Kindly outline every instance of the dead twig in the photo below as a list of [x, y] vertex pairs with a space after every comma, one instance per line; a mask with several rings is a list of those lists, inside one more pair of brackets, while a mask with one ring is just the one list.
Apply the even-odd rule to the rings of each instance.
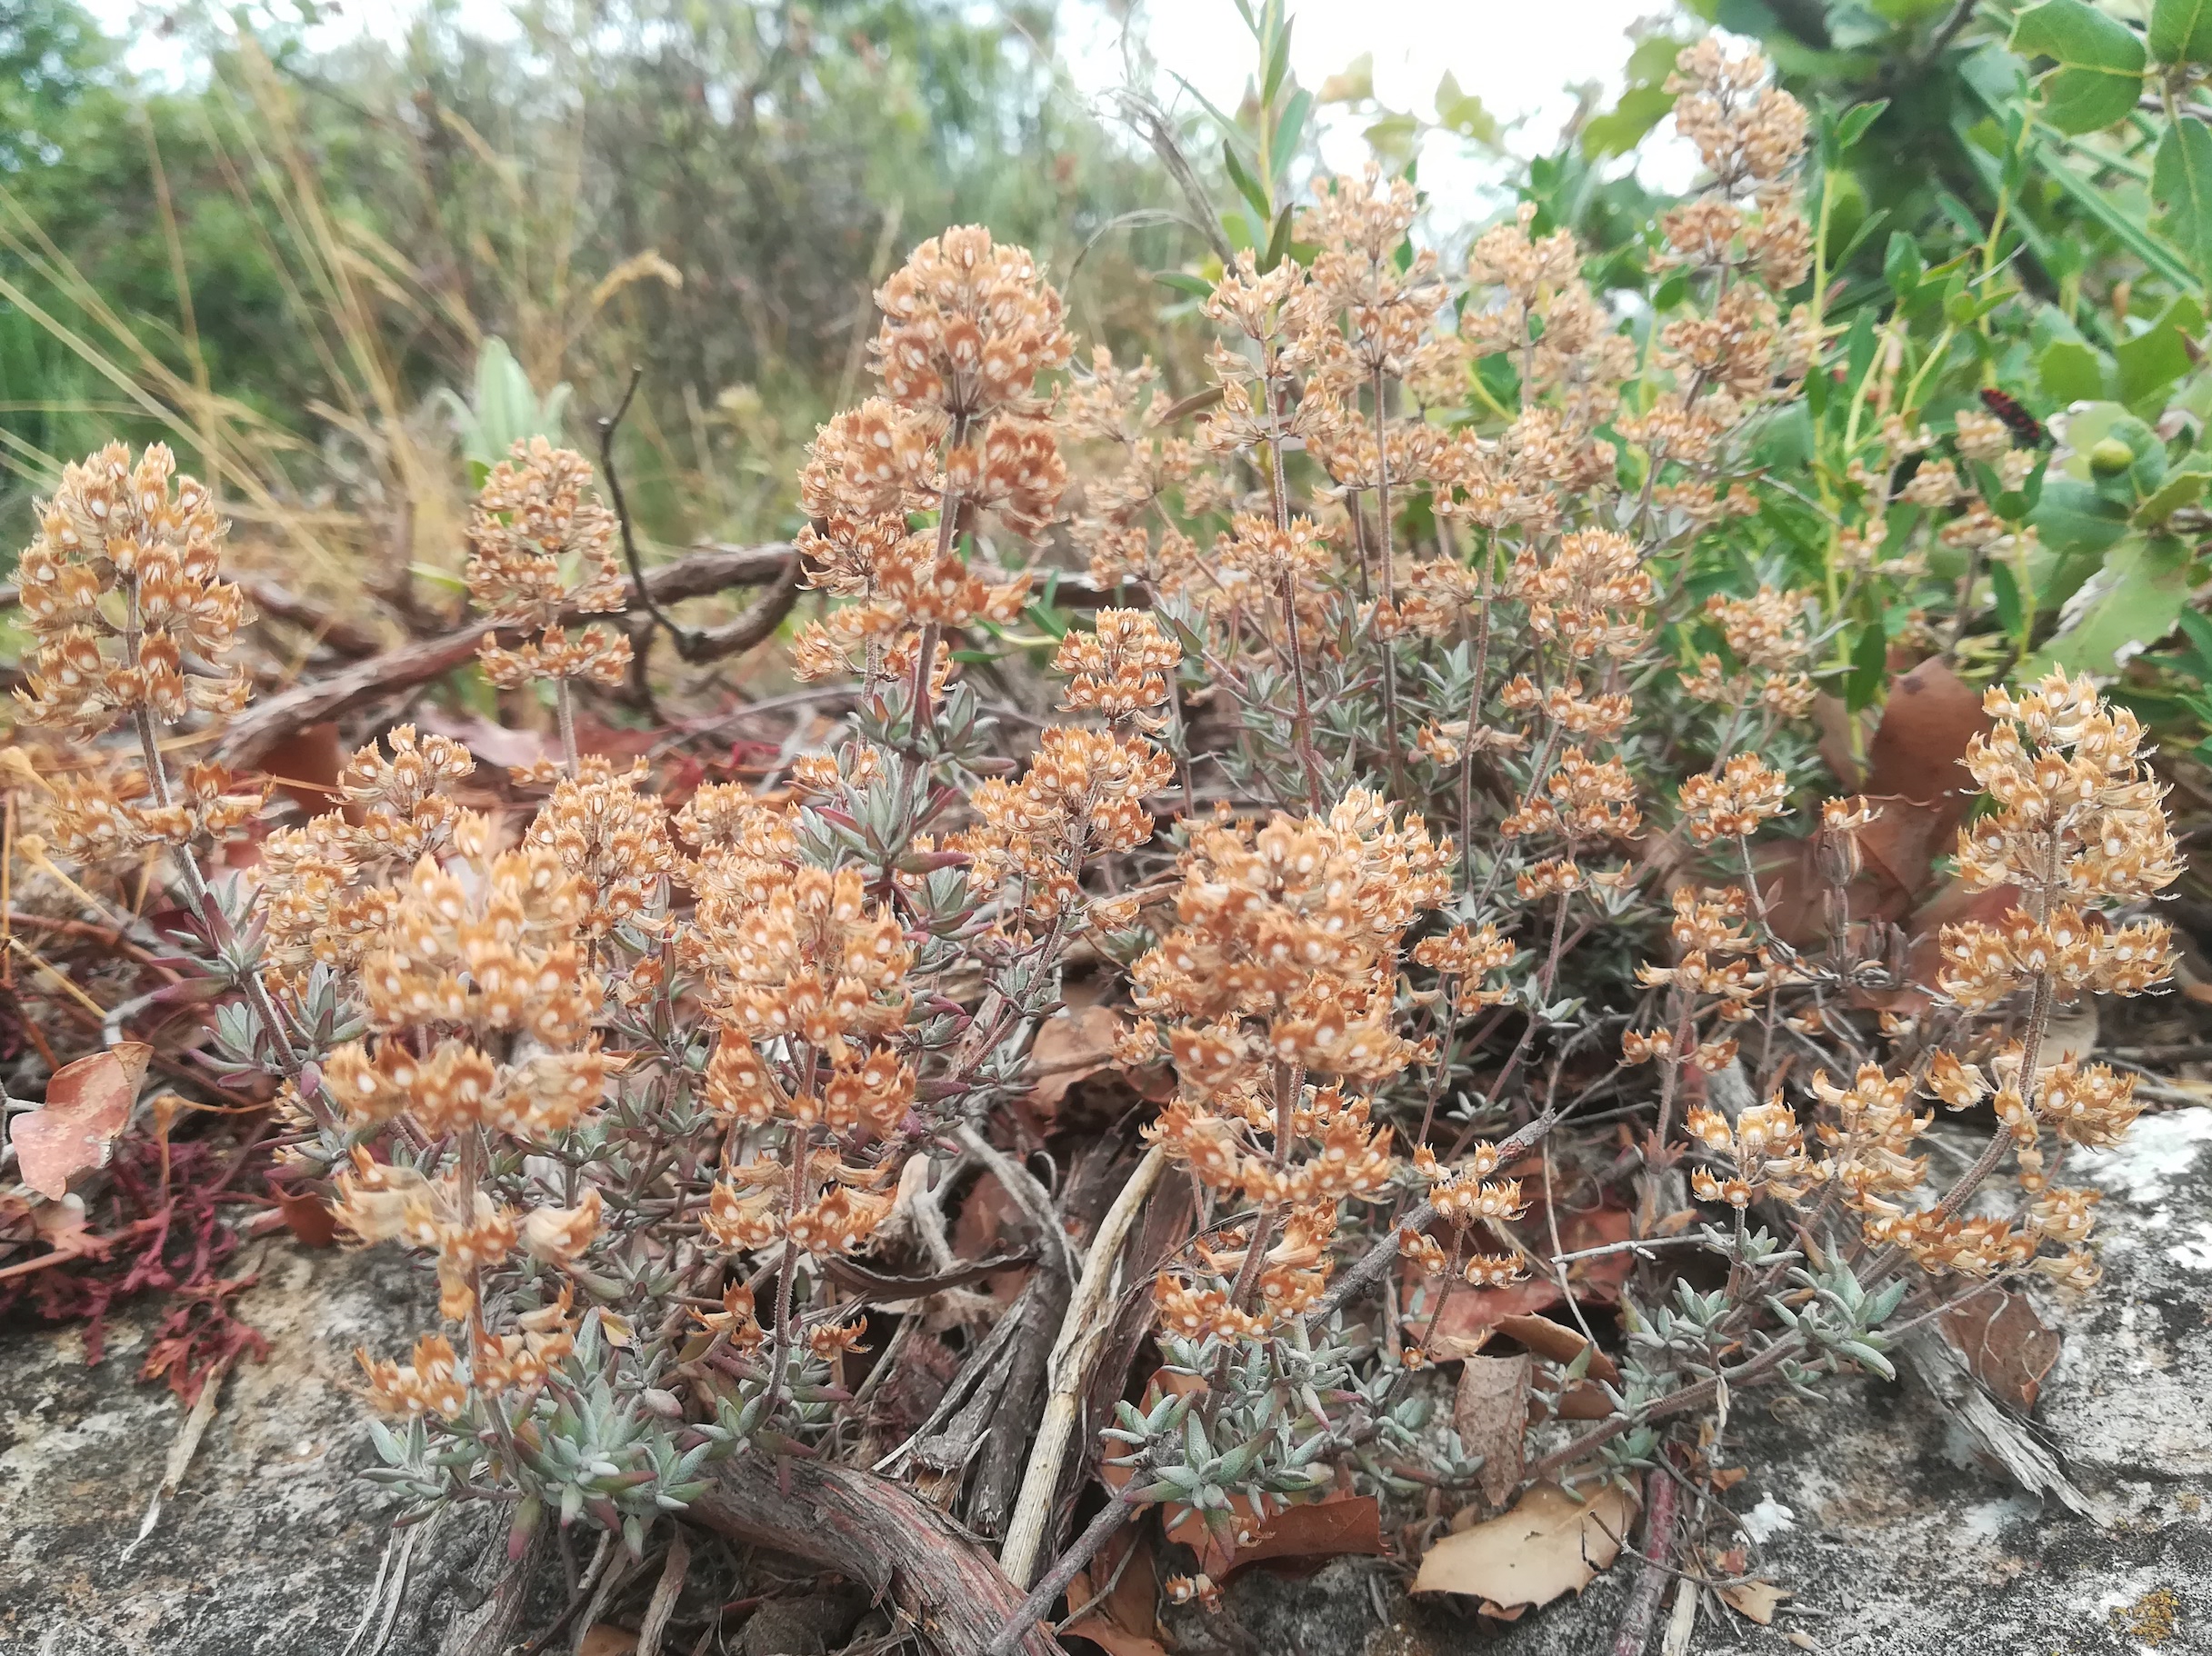
[[1025, 1586], [1035, 1571], [1088, 1372], [1107, 1331], [1110, 1319], [1105, 1314], [1121, 1246], [1166, 1164], [1166, 1152], [1156, 1143], [1148, 1150], [1104, 1217], [1064, 1316], [1048, 1364], [1049, 1383], [1045, 1412], [1009, 1522], [1000, 1561], [1009, 1580]]
[[1643, 1566], [1622, 1612], [1611, 1648], [1611, 1656], [1643, 1656], [1665, 1586], [1672, 1574], [1668, 1561], [1673, 1543], [1677, 1498], [1673, 1478], [1662, 1475], [1647, 1480], [1650, 1498], [1646, 1519]]
[[690, 1550], [680, 1524], [673, 1526], [668, 1551], [660, 1574], [640, 1625], [635, 1656], [659, 1656], [662, 1640], [677, 1603], [690, 1564]]
[[[615, 456], [615, 439], [619, 424], [631, 405], [642, 379], [643, 367], [634, 367], [623, 396], [613, 413], [596, 421], [601, 472], [617, 523], [620, 538], [636, 600], [655, 625], [666, 632], [680, 658], [692, 665], [743, 651], [770, 636], [796, 601], [801, 568], [797, 554], [793, 553], [766, 594], [736, 620], [716, 628], [695, 629], [679, 623], [665, 611], [643, 566]], [[638, 653], [641, 662], [651, 643], [649, 633], [639, 641]]]
[[[233, 766], [246, 763], [280, 739], [303, 727], [347, 713], [392, 694], [424, 684], [474, 660], [487, 629], [473, 624], [386, 651], [265, 700], [229, 723], [216, 746], [216, 756]], [[633, 601], [648, 593], [657, 604], [669, 604], [740, 585], [774, 584], [735, 621], [714, 632], [725, 654], [767, 638], [796, 600], [797, 554], [786, 542], [755, 547], [714, 545], [652, 568], [630, 589]]]
[[[896, 1603], [941, 1651], [969, 1652], [984, 1650], [1017, 1616], [1022, 1598], [997, 1566], [952, 1520], [902, 1484], [851, 1468], [786, 1460], [766, 1476], [758, 1465], [744, 1461], [716, 1481], [688, 1510], [691, 1519], [733, 1540], [788, 1553], [846, 1576]], [[1061, 1647], [1046, 1628], [1031, 1621], [1000, 1650], [1027, 1656], [1059, 1656]]]
[[1924, 1326], [1912, 1331], [1900, 1343], [1906, 1365], [1944, 1412], [1958, 1421], [1986, 1453], [2025, 1491], [2055, 1501], [2075, 1513], [2101, 1523], [2106, 1521], [2087, 1495], [2070, 1480], [2054, 1454], [2022, 1423], [1997, 1403], [1971, 1372], [1964, 1356], [1936, 1326]]

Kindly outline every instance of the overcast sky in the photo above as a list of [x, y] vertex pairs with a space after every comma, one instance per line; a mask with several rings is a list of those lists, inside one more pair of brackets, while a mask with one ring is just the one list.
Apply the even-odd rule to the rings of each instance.
[[[1366, 51], [1374, 56], [1376, 93], [1387, 104], [1427, 111], [1439, 76], [1447, 70], [1500, 115], [1534, 115], [1550, 122], [1552, 132], [1573, 104], [1560, 88], [1590, 78], [1616, 85], [1626, 51], [1623, 32], [1641, 15], [1670, 10], [1665, 0], [1294, 0], [1293, 65], [1305, 83], [1315, 85]], [[1250, 66], [1252, 40], [1232, 0], [1143, 0], [1138, 19], [1156, 58], [1217, 102], [1235, 97]], [[1064, 47], [1076, 62], [1078, 78], [1097, 86], [1119, 79], [1111, 27], [1079, 0], [1065, 8]], [[333, 34], [386, 28], [415, 9], [412, 0], [330, 0]], [[496, 29], [506, 12], [503, 0], [464, 0], [460, 12], [467, 26]], [[125, 30], [140, 9], [140, 0], [89, 0], [92, 11], [114, 30]], [[149, 37], [134, 54], [142, 66], [161, 69], [174, 61], [167, 42]]]
[[[1575, 105], [1569, 84], [1595, 80], [1616, 88], [1628, 49], [1625, 31], [1640, 17], [1670, 10], [1662, 0], [1294, 0], [1291, 64], [1304, 84], [1314, 87], [1364, 53], [1372, 54], [1376, 94], [1386, 105], [1429, 115], [1439, 78], [1446, 70], [1501, 119], [1526, 116], [1545, 145]], [[1218, 104], [1236, 97], [1250, 70], [1254, 50], [1250, 34], [1232, 0], [1148, 0], [1140, 21], [1154, 57]], [[1070, 55], [1079, 31], [1070, 27]]]
[[[1506, 145], [1523, 156], [1550, 150], [1576, 101], [1570, 86], [1591, 81], [1616, 92], [1629, 47], [1626, 31], [1640, 17], [1671, 9], [1662, 0], [1293, 0], [1292, 66], [1303, 84], [1314, 88], [1364, 53], [1372, 55], [1374, 93], [1388, 107], [1430, 117], [1438, 80], [1447, 70], [1507, 128]], [[1233, 106], [1251, 72], [1254, 43], [1232, 0], [1142, 0], [1136, 24], [1162, 73], [1159, 93], [1175, 94], [1176, 75], [1219, 105]], [[1124, 71], [1119, 26], [1093, 0], [1063, 0], [1059, 47], [1080, 94], [1095, 96], [1121, 84]], [[1502, 173], [1454, 139], [1434, 137], [1422, 155], [1422, 175], [1445, 220], [1485, 219], [1498, 203], [1481, 189]], [[415, 0], [333, 0], [321, 35], [327, 41], [366, 29], [391, 31], [415, 8]], [[1360, 122], [1338, 117], [1320, 130], [1324, 160], [1333, 167], [1354, 167], [1365, 157]], [[164, 76], [185, 72], [175, 38], [146, 30], [130, 54], [134, 68]], [[1648, 145], [1644, 175], [1661, 188], [1687, 185], [1692, 163], [1661, 134]], [[493, 35], [508, 26], [505, 0], [461, 0], [463, 26]], [[141, 0], [87, 0], [96, 15], [118, 33], [129, 29]]]

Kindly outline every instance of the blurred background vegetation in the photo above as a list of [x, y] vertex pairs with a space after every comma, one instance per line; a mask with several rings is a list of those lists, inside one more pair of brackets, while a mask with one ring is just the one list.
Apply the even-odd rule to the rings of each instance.
[[325, 580], [356, 557], [373, 566], [451, 568], [463, 451], [504, 447], [519, 414], [502, 400], [527, 382], [549, 409], [561, 384], [573, 441], [641, 369], [643, 392], [622, 428], [635, 510], [659, 540], [766, 537], [790, 529], [791, 474], [813, 427], [859, 384], [875, 319], [868, 294], [913, 242], [949, 223], [979, 220], [1035, 247], [1064, 282], [1088, 337], [1145, 323], [1153, 293], [1141, 269], [1181, 254], [1165, 231], [1116, 220], [1161, 196], [1156, 162], [1070, 97], [1052, 56], [1049, 12], [986, 13], [935, 0], [831, 0], [813, 5], [655, 0], [521, 6], [505, 38], [468, 33], [449, 5], [431, 4], [397, 39], [365, 35], [318, 53], [305, 26], [211, 19], [188, 45], [195, 70], [181, 89], [145, 84], [124, 68], [125, 49], [70, 0], [0, 0], [0, 435], [8, 476], [0, 508], [7, 545], [24, 539], [29, 501], [60, 464], [112, 435], [170, 440], [192, 467], [217, 474], [243, 534], [286, 544]]
[[[1070, 297], [1079, 336], [1129, 351], [1175, 343], [1226, 246], [1284, 242], [1283, 209], [1315, 165], [1369, 155], [1438, 185], [1428, 233], [1446, 254], [1521, 197], [1583, 237], [1596, 277], [1631, 322], [1667, 310], [1648, 160], [1668, 142], [1667, 78], [1679, 44], [1714, 27], [1757, 42], [1818, 118], [1817, 273], [1806, 294], [1852, 397], [1867, 384], [1877, 328], [1902, 340], [1922, 412], [1937, 419], [1996, 389], [2042, 415], [2083, 401], [2127, 410], [2171, 449], [2177, 409], [2200, 430], [2212, 394], [2200, 364], [2212, 200], [2176, 199], [2167, 160], [2212, 135], [2194, 115], [2212, 42], [2158, 35], [2175, 0], [2052, 0], [2025, 36], [2011, 0], [1677, 0], [1617, 41], [1618, 75], [1584, 89], [1565, 125], [1538, 135], [1464, 93], [1450, 74], [1413, 110], [1380, 101], [1366, 62], [1250, 81], [1242, 108], [1215, 106], [1144, 57], [1145, 17], [1095, 0], [525, 0], [487, 31], [482, 4], [431, 0], [392, 27], [330, 31], [314, 8], [172, 14], [111, 36], [74, 0], [0, 0], [0, 548], [23, 542], [30, 503], [61, 463], [111, 435], [165, 439], [221, 489], [243, 554], [327, 600], [367, 590], [402, 618], [453, 614], [468, 466], [535, 428], [580, 443], [642, 373], [620, 443], [634, 512], [658, 546], [779, 537], [795, 528], [792, 473], [816, 423], [861, 387], [874, 284], [923, 234], [971, 219], [1034, 247]], [[2182, 696], [2212, 697], [2212, 624], [2202, 622], [2197, 540], [2176, 565], [2176, 518], [2132, 523], [2143, 502], [2085, 474], [2035, 507], [2046, 565], [1990, 574], [1995, 653], [2023, 659], [2100, 573], [2158, 611]], [[1840, 469], [1852, 433], [1817, 408], [1772, 440], [1777, 477]], [[1870, 595], [1850, 637], [1855, 705], [1879, 686], [1886, 619]], [[1070, 56], [1124, 46], [1138, 96], [1079, 92]], [[2147, 32], [2153, 65], [2109, 109], [2075, 92], [2116, 84], [2099, 52], [2141, 60]], [[141, 77], [125, 64], [158, 30], [183, 73]], [[1818, 562], [1828, 537], [1781, 510], [1767, 526]]]

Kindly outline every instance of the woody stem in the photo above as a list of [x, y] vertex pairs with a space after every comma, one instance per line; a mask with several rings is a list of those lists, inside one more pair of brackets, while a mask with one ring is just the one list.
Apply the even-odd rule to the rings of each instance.
[[563, 769], [571, 778], [577, 773], [579, 761], [575, 703], [570, 680], [565, 676], [556, 679], [556, 704], [563, 752]]
[[[1309, 697], [1296, 609], [1295, 572], [1287, 567], [1283, 571], [1281, 593], [1288, 664], [1293, 683], [1295, 743], [1306, 777], [1308, 808], [1318, 813], [1323, 804], [1324, 789], [1318, 756], [1313, 739]], [[1289, 518], [1283, 447], [1281, 391], [1271, 372], [1266, 378], [1266, 400], [1274, 512], [1277, 532], [1287, 537]]]
[[[909, 699], [913, 710], [910, 740], [918, 744], [919, 733], [933, 718], [932, 667], [940, 635], [939, 624], [934, 620], [925, 623], [919, 637]], [[939, 520], [931, 574], [952, 554], [963, 498], [960, 493], [948, 487], [939, 498]], [[956, 417], [950, 436], [951, 446], [956, 449], [964, 443], [968, 426], [966, 415]]]
[[[1395, 610], [1394, 564], [1394, 534], [1389, 471], [1386, 447], [1386, 383], [1383, 368], [1377, 364], [1373, 376], [1374, 414], [1377, 464], [1380, 583], [1383, 606]], [[1396, 653], [1392, 637], [1382, 638], [1382, 688], [1385, 719], [1385, 740], [1394, 794], [1404, 793], [1399, 734]]]

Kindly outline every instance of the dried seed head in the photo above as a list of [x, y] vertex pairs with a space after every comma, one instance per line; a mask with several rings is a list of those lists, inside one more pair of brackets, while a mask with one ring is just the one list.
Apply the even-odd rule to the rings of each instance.
[[26, 689], [15, 693], [25, 723], [57, 728], [86, 740], [142, 712], [163, 723], [175, 723], [195, 712], [230, 712], [244, 704], [248, 689], [242, 671], [219, 672], [215, 666], [252, 614], [236, 587], [217, 579], [227, 531], [201, 484], [175, 473], [174, 456], [165, 444], [151, 444], [134, 464], [125, 444], [112, 444], [82, 462], [66, 466], [53, 499], [38, 504], [39, 534], [17, 562], [20, 609], [38, 648], [25, 665]]

